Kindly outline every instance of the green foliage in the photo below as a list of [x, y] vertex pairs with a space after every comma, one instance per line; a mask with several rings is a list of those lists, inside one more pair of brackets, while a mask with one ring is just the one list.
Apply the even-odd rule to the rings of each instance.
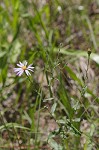
[[[5, 145], [9, 150], [11, 148], [8, 146], [12, 144], [14, 150], [16, 144], [20, 150], [22, 145], [26, 149], [33, 149], [37, 150], [41, 149], [66, 150], [90, 150], [92, 149], [97, 150], [99, 146], [98, 141], [98, 127], [99, 117], [98, 113], [99, 95], [98, 93], [99, 71], [98, 36], [98, 1], [93, 2], [92, 0], [88, 1], [60, 0], [39, 1], [29, 0], [1, 0], [0, 3], [0, 103], [0, 145], [0, 149]], [[16, 77], [13, 69], [20, 60], [22, 62], [27, 59], [28, 64], [33, 64], [34, 68], [34, 71], [29, 78], [24, 74], [20, 77]], [[91, 48], [91, 53], [89, 57], [88, 56], [87, 48]]]

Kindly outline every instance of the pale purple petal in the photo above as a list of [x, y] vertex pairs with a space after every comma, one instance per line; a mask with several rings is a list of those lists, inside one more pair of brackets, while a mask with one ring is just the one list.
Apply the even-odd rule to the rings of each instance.
[[28, 68], [26, 69], [32, 72], [34, 72], [32, 69]]
[[14, 72], [17, 72], [23, 69], [19, 68], [14, 68]]
[[27, 67], [32, 67], [33, 64], [31, 64]]
[[15, 75], [21, 76], [23, 74], [24, 70], [22, 70], [16, 73], [18, 74]]
[[27, 69], [30, 68], [30, 69], [34, 69], [34, 67], [29, 67], [28, 65]]
[[27, 76], [31, 75], [29, 71], [27, 70], [25, 70], [25, 72], [27, 75]]
[[[16, 65], [20, 68], [14, 68], [14, 73], [15, 71], [16, 75], [21, 76], [25, 71], [26, 75], [30, 76], [31, 75], [29, 71], [34, 72], [33, 68], [34, 70], [34, 67], [32, 65], [34, 64], [30, 64], [27, 68], [26, 65], [27, 67], [27, 61], [24, 61], [24, 63], [18, 62], [20, 63]], [[26, 69], [22, 68], [25, 67], [26, 67]]]
[[27, 66], [27, 61], [26, 62], [25, 60], [24, 65]]
[[24, 64], [20, 62], [19, 63], [21, 66], [22, 68], [24, 65]]
[[20, 73], [20, 71], [15, 74], [17, 75], [21, 74]]
[[23, 67], [25, 65], [17, 64], [18, 67]]
[[33, 72], [34, 67], [32, 65], [34, 64], [30, 64], [27, 68], [27, 70], [29, 70]]
[[25, 72], [22, 70], [19, 75], [20, 76]]

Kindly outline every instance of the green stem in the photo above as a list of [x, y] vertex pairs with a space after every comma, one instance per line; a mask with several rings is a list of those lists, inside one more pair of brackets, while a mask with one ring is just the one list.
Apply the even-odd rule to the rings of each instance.
[[37, 146], [38, 135], [39, 129], [40, 116], [41, 105], [42, 95], [42, 90], [41, 92], [39, 102], [38, 117], [37, 123], [37, 127], [36, 134], [37, 132], [35, 139], [35, 146]]
[[[27, 74], [26, 75], [30, 83], [33, 85], [33, 83]], [[41, 94], [37, 92], [39, 91], [33, 89], [32, 90], [38, 94]]]
[[[37, 101], [39, 102], [38, 116], [37, 125], [36, 133], [35, 140], [35, 146], [37, 146], [37, 142], [38, 136], [39, 127], [40, 115], [41, 103], [42, 97], [42, 93], [41, 88], [39, 88], [39, 92], [35, 90], [34, 90], [38, 95]], [[26, 75], [30, 83], [33, 85], [33, 83], [27, 74]], [[41, 90], [41, 94], [40, 92]], [[39, 98], [40, 96], [40, 100]]]
[[16, 138], [18, 141], [19, 146], [20, 150], [21, 150], [19, 139], [17, 135], [17, 133], [14, 127], [13, 122], [12, 124], [13, 130], [16, 136]]
[[44, 29], [47, 40], [48, 38], [48, 33], [45, 26], [43, 21], [42, 20], [41, 16], [34, 2], [32, 1], [33, 6], [35, 10], [36, 11], [40, 21], [43, 29]]
[[50, 97], [53, 97], [53, 94], [51, 89], [50, 84], [48, 77], [48, 75], [47, 71], [45, 71], [47, 82], [50, 94]]
[[[8, 132], [8, 135], [10, 139], [11, 139], [10, 133], [11, 134], [7, 126], [6, 125], [5, 120], [4, 122], [3, 116], [1, 112], [0, 110], [0, 112], [2, 121], [5, 127]], [[14, 147], [12, 143], [13, 148], [12, 146], [13, 150], [14, 150]], [[11, 142], [12, 142], [12, 141], [11, 140]]]
[[88, 71], [90, 63], [90, 55], [88, 55], [88, 61], [86, 73], [85, 81], [85, 83], [88, 78]]

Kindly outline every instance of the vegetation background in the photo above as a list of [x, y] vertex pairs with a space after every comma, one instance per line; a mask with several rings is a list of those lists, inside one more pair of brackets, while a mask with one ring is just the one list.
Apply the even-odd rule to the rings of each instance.
[[[12, 149], [17, 150], [23, 149], [30, 150], [30, 149], [41, 150], [98, 150], [99, 146], [99, 133], [98, 135], [99, 127], [99, 0], [85, 0], [87, 1], [79, 0], [0, 0], [0, 150]], [[36, 68], [28, 80], [25, 74], [20, 77], [15, 76], [13, 69], [19, 61], [23, 62], [25, 60]]]

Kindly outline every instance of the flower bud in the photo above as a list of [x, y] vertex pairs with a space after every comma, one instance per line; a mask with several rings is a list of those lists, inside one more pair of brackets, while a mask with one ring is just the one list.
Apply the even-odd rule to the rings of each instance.
[[87, 52], [90, 57], [91, 51], [91, 49], [89, 47]]

